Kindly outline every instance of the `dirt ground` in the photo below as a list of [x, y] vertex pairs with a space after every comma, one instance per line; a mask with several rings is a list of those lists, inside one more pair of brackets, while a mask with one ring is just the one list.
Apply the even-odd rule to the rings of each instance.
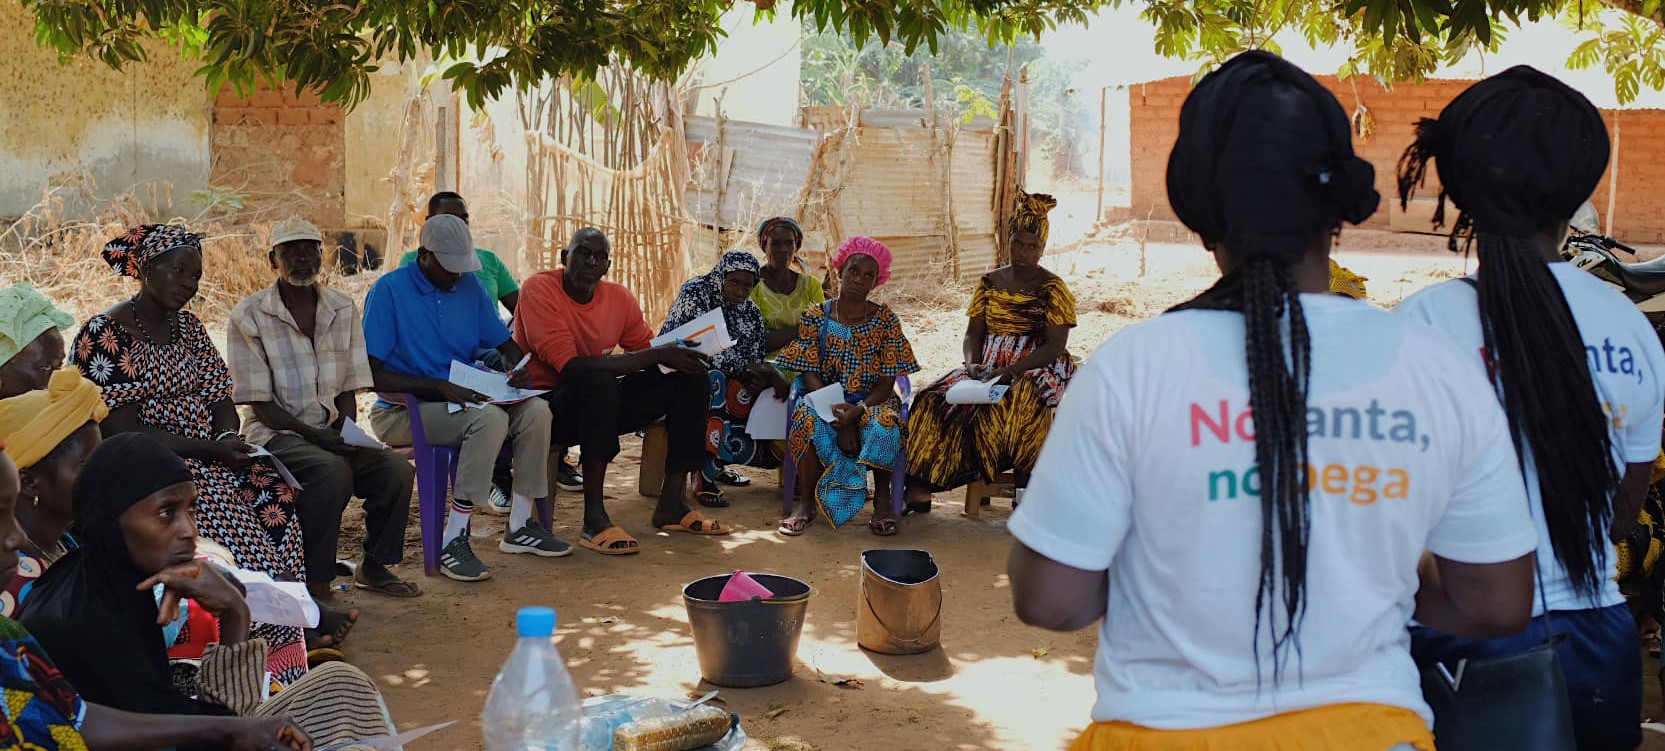
[[[874, 538], [859, 520], [838, 532], [821, 523], [804, 537], [788, 540], [775, 533], [782, 498], [773, 472], [755, 472], [752, 488], [729, 491], [734, 507], [714, 514], [740, 531], [717, 539], [657, 533], [648, 524], [652, 501], [635, 493], [639, 443], [631, 438], [609, 478], [609, 506], [615, 519], [643, 544], [637, 557], [606, 558], [583, 550], [559, 561], [501, 555], [494, 545], [502, 520], [478, 516], [476, 550], [495, 573], [488, 583], [462, 584], [439, 578], [422, 580], [423, 597], [399, 601], [363, 593], [337, 594], [363, 611], [360, 624], [347, 645], [347, 656], [381, 683], [401, 729], [458, 719], [458, 723], [412, 749], [481, 749], [479, 715], [492, 678], [513, 646], [513, 611], [524, 604], [552, 605], [559, 611], [558, 644], [585, 695], [628, 692], [674, 698], [704, 693], [680, 588], [694, 579], [741, 569], [790, 575], [815, 586], [792, 680], [772, 687], [721, 690], [720, 699], [741, 716], [753, 750], [1061, 749], [1088, 722], [1095, 633], [1056, 634], [1022, 626], [1011, 613], [1004, 570], [1010, 501], [997, 500], [978, 522], [961, 516], [959, 494], [939, 495], [934, 514], [907, 518], [898, 537]], [[1119, 328], [1161, 311], [1210, 284], [1216, 274], [1206, 253], [1192, 244], [1146, 245], [1143, 277], [1137, 237], [1095, 242], [1050, 259], [1047, 265], [1068, 279], [1078, 299], [1081, 323], [1072, 335], [1071, 350], [1083, 358]], [[860, 552], [878, 547], [928, 549], [944, 573], [943, 649], [921, 656], [889, 657], [863, 652], [854, 641]], [[1420, 287], [1461, 274], [1463, 263], [1429, 238], [1376, 240], [1362, 232], [1345, 238], [1338, 260], [1368, 278], [1373, 302], [1387, 306]], [[915, 382], [920, 385], [958, 363], [968, 287], [952, 286], [890, 290], [925, 370]], [[555, 533], [570, 542], [578, 535], [577, 496], [558, 495]], [[413, 522], [403, 574], [420, 578], [420, 547]], [[1647, 661], [1650, 716], [1659, 716], [1658, 662]], [[349, 515], [342, 552], [349, 553], [362, 525]]]

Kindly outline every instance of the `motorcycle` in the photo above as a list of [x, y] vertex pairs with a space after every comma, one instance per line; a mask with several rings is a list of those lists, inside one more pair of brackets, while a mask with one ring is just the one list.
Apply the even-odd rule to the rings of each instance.
[[1637, 251], [1612, 237], [1601, 234], [1600, 221], [1593, 207], [1587, 202], [1572, 219], [1570, 232], [1562, 250], [1562, 257], [1576, 267], [1590, 273], [1621, 291], [1646, 315], [1657, 331], [1665, 335], [1665, 256], [1635, 263], [1624, 263], [1615, 251], [1623, 252], [1635, 259]]

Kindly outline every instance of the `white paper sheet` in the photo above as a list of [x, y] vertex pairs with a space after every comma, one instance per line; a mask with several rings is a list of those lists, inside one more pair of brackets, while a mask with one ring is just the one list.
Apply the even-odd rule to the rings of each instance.
[[[502, 405], [515, 403], [547, 393], [547, 390], [521, 389], [508, 385], [509, 376], [505, 373], [482, 370], [453, 359], [449, 375], [450, 382], [487, 396], [490, 403]], [[464, 405], [452, 405], [449, 411], [453, 413], [461, 410]], [[478, 407], [482, 405], [465, 405]]]
[[783, 440], [787, 438], [788, 422], [788, 401], [776, 399], [774, 390], [768, 390], [753, 402], [745, 431], [755, 440]]
[[304, 488], [279, 459], [264, 447], [257, 446], [249, 453], [249, 457], [263, 457], [272, 463], [282, 479], [293, 488], [298, 491]]
[[297, 582], [280, 582], [263, 573], [234, 568], [230, 573], [244, 586], [251, 619], [256, 622], [295, 627], [316, 627], [320, 617], [318, 606], [308, 592], [305, 584]]
[[[734, 342], [730, 337], [722, 310], [718, 308], [708, 312], [669, 332], [651, 340], [650, 344], [655, 347], [667, 345], [677, 340], [692, 341], [696, 343], [695, 350], [709, 357], [717, 354], [733, 346]], [[660, 365], [661, 371], [667, 374], [674, 372], [669, 368]]]
[[810, 393], [804, 397], [822, 420], [830, 423], [834, 421], [835, 417], [833, 410], [834, 405], [845, 403], [845, 392], [842, 382], [832, 384], [821, 389]]
[[348, 420], [343, 422], [341, 430], [341, 435], [345, 443], [350, 446], [365, 448], [382, 449], [389, 448], [386, 444], [372, 436], [354, 421]]
[[377, 751], [394, 751], [418, 739], [454, 724], [457, 721], [449, 721], [393, 735], [376, 737], [359, 740], [353, 740], [345, 741], [318, 748], [317, 751], [334, 751], [355, 746], [364, 746]]
[[998, 384], [993, 380], [982, 382], [968, 379], [960, 382], [949, 388], [945, 396], [946, 402], [950, 404], [989, 404], [998, 403], [1010, 388], [1006, 385]]

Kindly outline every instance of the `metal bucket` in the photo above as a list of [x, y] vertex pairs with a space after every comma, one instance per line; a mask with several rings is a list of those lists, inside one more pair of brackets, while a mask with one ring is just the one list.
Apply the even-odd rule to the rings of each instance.
[[773, 599], [726, 602], [720, 602], [719, 597], [731, 574], [707, 577], [686, 585], [683, 592], [702, 676], [708, 682], [725, 687], [757, 687], [781, 682], [790, 678], [808, 602], [815, 592], [808, 584], [786, 576], [750, 573], [751, 577], [775, 594]]
[[857, 640], [860, 647], [883, 654], [906, 655], [928, 652], [940, 646], [942, 594], [939, 568], [930, 554], [922, 550], [872, 550], [863, 552], [857, 622]]

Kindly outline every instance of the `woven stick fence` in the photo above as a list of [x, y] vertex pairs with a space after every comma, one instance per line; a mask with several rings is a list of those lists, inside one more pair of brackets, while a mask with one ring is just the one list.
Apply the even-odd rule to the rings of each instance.
[[663, 319], [681, 285], [691, 274], [684, 190], [688, 180], [688, 159], [678, 113], [680, 98], [666, 83], [650, 81], [616, 66], [603, 72], [597, 84], [560, 83], [521, 98], [521, 115], [528, 142], [525, 268], [549, 269], [559, 267], [561, 251], [575, 232], [587, 226], [602, 230], [611, 240], [613, 265], [608, 277], [635, 292], [650, 323]]

